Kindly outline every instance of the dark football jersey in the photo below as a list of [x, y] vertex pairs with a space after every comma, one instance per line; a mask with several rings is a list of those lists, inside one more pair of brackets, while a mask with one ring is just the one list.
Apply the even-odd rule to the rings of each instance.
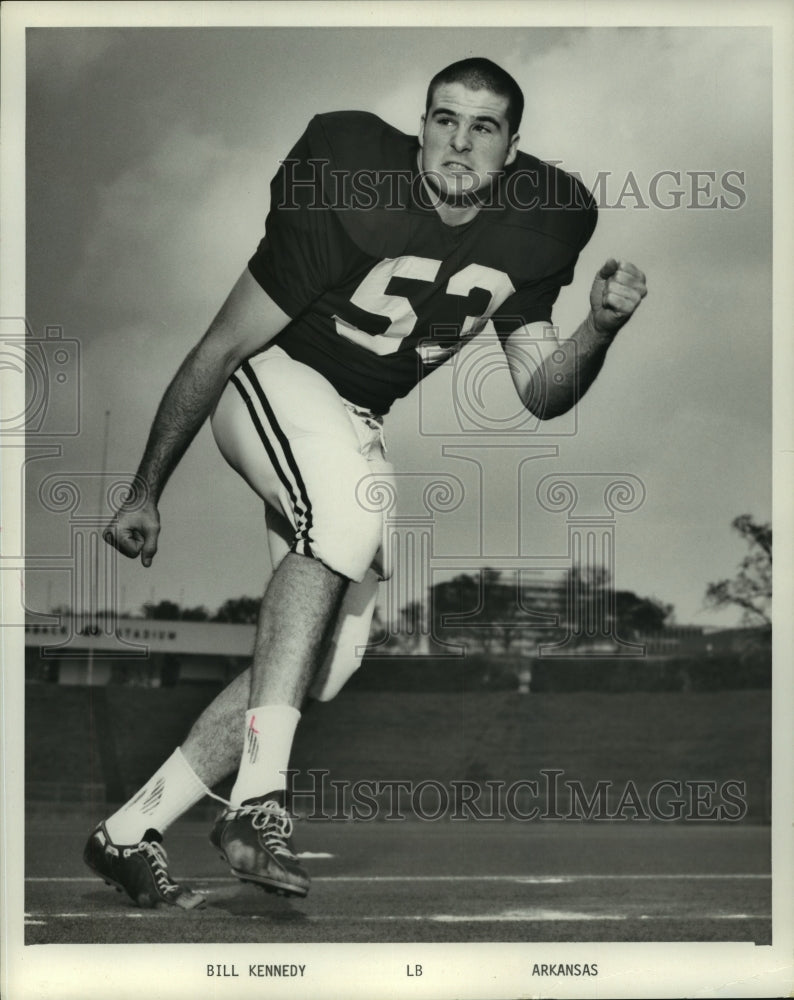
[[492, 320], [502, 343], [518, 326], [548, 320], [560, 288], [572, 280], [575, 262], [596, 226], [596, 208], [591, 196], [576, 178], [523, 152], [491, 186], [475, 219], [457, 228], [444, 224], [430, 203], [417, 162], [418, 141], [365, 112], [341, 112], [316, 116], [273, 178], [265, 235], [249, 264], [251, 274], [292, 320], [275, 340], [290, 356], [315, 368], [349, 401], [381, 414]]

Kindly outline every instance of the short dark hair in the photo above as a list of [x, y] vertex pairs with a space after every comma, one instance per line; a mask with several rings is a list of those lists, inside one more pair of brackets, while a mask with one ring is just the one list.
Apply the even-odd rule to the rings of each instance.
[[518, 131], [523, 113], [524, 97], [520, 87], [512, 76], [495, 63], [485, 58], [475, 57], [458, 61], [439, 71], [432, 79], [428, 87], [425, 112], [429, 111], [436, 88], [442, 84], [461, 83], [470, 90], [486, 89], [509, 100], [506, 115], [511, 135]]

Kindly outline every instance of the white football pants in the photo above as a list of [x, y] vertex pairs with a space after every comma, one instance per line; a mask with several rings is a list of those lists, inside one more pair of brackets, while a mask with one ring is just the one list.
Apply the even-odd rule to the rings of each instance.
[[325, 378], [311, 368], [290, 358], [281, 348], [273, 346], [245, 362], [231, 378], [212, 416], [212, 430], [223, 457], [265, 502], [268, 544], [274, 570], [289, 551], [317, 559], [350, 580], [328, 654], [316, 676], [309, 694], [320, 700], [331, 700], [358, 667], [368, 638], [380, 578], [389, 576], [383, 565], [384, 516], [382, 499], [394, 495], [393, 471], [385, 456], [380, 418], [343, 400]]

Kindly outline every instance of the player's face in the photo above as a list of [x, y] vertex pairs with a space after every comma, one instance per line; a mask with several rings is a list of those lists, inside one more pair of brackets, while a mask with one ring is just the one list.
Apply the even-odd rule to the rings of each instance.
[[435, 188], [443, 195], [455, 196], [473, 192], [488, 186], [496, 175], [515, 159], [519, 135], [511, 135], [506, 115], [509, 100], [486, 90], [470, 90], [460, 83], [439, 85], [435, 90], [430, 108], [421, 119], [419, 136], [422, 168]]

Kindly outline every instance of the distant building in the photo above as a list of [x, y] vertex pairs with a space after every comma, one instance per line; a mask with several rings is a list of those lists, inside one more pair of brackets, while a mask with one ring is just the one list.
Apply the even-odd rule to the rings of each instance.
[[25, 626], [25, 673], [27, 682], [44, 682], [74, 685], [137, 684], [143, 686], [170, 686], [178, 682], [227, 682], [249, 663], [254, 642], [255, 625], [124, 618], [118, 618], [112, 632], [103, 620], [89, 628], [71, 616], [61, 616], [57, 622], [42, 623], [42, 616], [29, 616]]
[[[128, 684], [149, 687], [172, 686], [178, 683], [202, 683], [225, 684], [249, 664], [254, 643], [255, 625], [200, 621], [170, 621], [120, 617], [113, 628], [102, 619], [91, 628], [71, 616], [50, 616], [30, 615], [25, 624], [25, 676], [27, 682], [72, 685]], [[688, 625], [674, 625], [651, 634], [632, 636], [633, 641], [644, 646], [646, 661], [693, 658], [708, 659], [712, 657], [737, 654], [758, 630], [738, 629], [718, 630]], [[514, 632], [510, 642], [508, 657], [515, 667], [523, 661], [528, 672], [539, 655], [539, 645], [554, 640], [554, 633], [530, 623], [510, 622]], [[406, 637], [411, 641], [402, 642], [394, 635], [391, 644], [372, 647], [376, 655], [390, 654], [407, 659], [444, 650], [421, 634]], [[451, 640], [468, 646], [471, 653], [481, 644], [482, 625], [470, 619], [446, 633]], [[609, 657], [617, 646], [607, 635], [577, 641], [575, 656]], [[530, 599], [533, 607], [553, 622], [559, 600], [549, 586], [521, 596]], [[497, 658], [505, 653], [495, 636], [487, 654]]]

